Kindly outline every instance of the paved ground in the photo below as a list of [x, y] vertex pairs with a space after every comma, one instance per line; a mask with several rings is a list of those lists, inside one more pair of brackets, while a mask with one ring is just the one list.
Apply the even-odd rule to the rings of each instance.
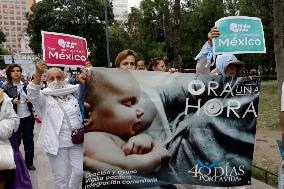
[[[36, 125], [35, 126], [34, 134], [35, 150], [34, 164], [36, 168], [36, 170], [34, 171], [29, 171], [29, 175], [30, 174], [33, 186], [33, 189], [53, 189], [53, 181], [51, 172], [51, 168], [50, 168], [48, 159], [45, 153], [37, 144], [37, 138], [40, 130], [40, 126]], [[23, 151], [23, 145], [21, 145], [21, 150], [23, 155], [24, 155]]]
[[[45, 153], [36, 143], [39, 131], [41, 126], [35, 125], [35, 131], [34, 129], [35, 139], [34, 137], [35, 145], [35, 154], [34, 165], [38, 168], [34, 171], [29, 171], [31, 178], [33, 186], [33, 189], [54, 189], [51, 171], [48, 159]], [[273, 189], [273, 187], [254, 179], [252, 179], [252, 185], [248, 186], [246, 186], [246, 189]], [[189, 185], [177, 185], [179, 189], [194, 189], [197, 188]], [[23, 147], [21, 144], [21, 150], [23, 154]], [[156, 187], [152, 189], [159, 189], [159, 187]]]

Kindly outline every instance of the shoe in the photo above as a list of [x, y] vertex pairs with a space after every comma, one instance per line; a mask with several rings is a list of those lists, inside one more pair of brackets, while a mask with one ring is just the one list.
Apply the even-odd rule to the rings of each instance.
[[177, 187], [176, 186], [172, 184], [167, 184], [169, 185], [164, 185], [160, 186], [160, 188], [167, 189], [177, 189]]
[[26, 167], [30, 170], [36, 170], [36, 167], [34, 165], [30, 165]]

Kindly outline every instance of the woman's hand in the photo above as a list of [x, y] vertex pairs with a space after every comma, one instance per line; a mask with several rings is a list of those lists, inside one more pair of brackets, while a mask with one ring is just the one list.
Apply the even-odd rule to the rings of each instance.
[[211, 28], [210, 32], [208, 34], [208, 40], [211, 46], [212, 46], [212, 39], [216, 37], [220, 36], [221, 33], [219, 32], [216, 26], [212, 27], [214, 28]]
[[42, 60], [38, 60], [36, 64], [36, 74], [39, 74], [41, 76], [44, 72], [44, 71], [46, 68], [46, 62]]
[[170, 68], [169, 71], [171, 74], [179, 71], [177, 70], [179, 69], [174, 68]]
[[46, 68], [46, 62], [42, 60], [38, 60], [35, 67], [36, 67], [36, 73], [33, 75], [34, 79], [33, 78], [32, 83], [36, 85], [40, 85], [41, 80], [41, 76], [44, 72], [44, 71]]
[[16, 98], [12, 99], [12, 103], [14, 104], [18, 104], [16, 105], [20, 104], [20, 101], [17, 96]]

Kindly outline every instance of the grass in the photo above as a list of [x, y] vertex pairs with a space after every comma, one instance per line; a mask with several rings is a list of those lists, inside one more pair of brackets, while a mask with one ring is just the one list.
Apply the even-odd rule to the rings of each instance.
[[279, 105], [280, 103], [278, 99], [278, 90], [277, 81], [272, 80], [274, 81], [264, 81], [261, 83], [260, 94], [259, 109], [257, 123], [257, 128], [268, 128], [275, 129], [279, 127], [280, 127], [279, 110]]
[[278, 185], [278, 177], [275, 176], [270, 174], [265, 175], [265, 172], [261, 170], [254, 167], [253, 166], [252, 173], [252, 177], [256, 179], [266, 183], [267, 184], [272, 185], [270, 186], [277, 187]]
[[[268, 131], [274, 129], [279, 129], [280, 127], [280, 123], [279, 112], [280, 104], [278, 94], [278, 85], [276, 80], [272, 80], [274, 81], [263, 81], [261, 84], [260, 90], [259, 105], [257, 123], [257, 129], [268, 129]], [[277, 187], [278, 183], [278, 177], [269, 174], [265, 177], [265, 172], [259, 169], [253, 167], [252, 172], [252, 177], [256, 179], [266, 183], [274, 187]]]

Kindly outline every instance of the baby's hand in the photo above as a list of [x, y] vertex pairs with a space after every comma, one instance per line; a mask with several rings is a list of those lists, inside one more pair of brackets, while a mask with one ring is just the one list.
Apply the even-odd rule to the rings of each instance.
[[161, 161], [167, 161], [171, 159], [171, 155], [169, 151], [164, 147], [161, 145], [157, 143], [155, 143], [152, 151], [154, 151], [158, 153], [160, 155]]
[[137, 135], [130, 138], [127, 142], [122, 148], [122, 149], [125, 154], [125, 155], [136, 154], [145, 154], [151, 151], [153, 146], [153, 141], [152, 137], [146, 134], [139, 134], [141, 135]]

